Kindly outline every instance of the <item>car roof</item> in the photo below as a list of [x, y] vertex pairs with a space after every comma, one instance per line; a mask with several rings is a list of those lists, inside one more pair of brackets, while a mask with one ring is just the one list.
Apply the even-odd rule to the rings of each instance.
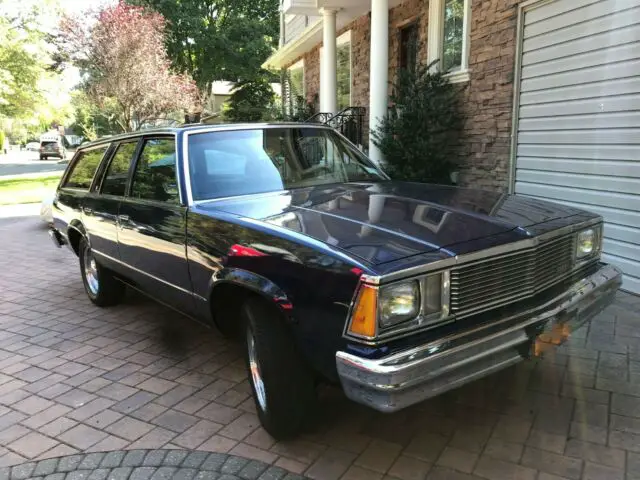
[[166, 135], [176, 135], [184, 132], [213, 131], [225, 131], [268, 128], [330, 128], [323, 124], [317, 123], [287, 122], [273, 122], [269, 123], [244, 123], [222, 124], [189, 124], [178, 127], [168, 127], [142, 130], [110, 136], [104, 137], [91, 142], [84, 143], [78, 148], [79, 150], [129, 139], [138, 138], [143, 136]]

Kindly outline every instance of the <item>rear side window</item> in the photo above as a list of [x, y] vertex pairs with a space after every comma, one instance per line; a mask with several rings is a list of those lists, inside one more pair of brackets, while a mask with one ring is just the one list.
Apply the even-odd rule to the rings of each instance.
[[81, 189], [85, 190], [89, 190], [94, 176], [108, 146], [101, 147], [80, 153], [78, 158], [74, 164], [71, 171], [68, 176], [64, 187]]
[[105, 177], [103, 181], [102, 190], [102, 194], [121, 196], [125, 195], [129, 169], [137, 146], [137, 141], [120, 144], [109, 166]]
[[136, 167], [133, 179], [131, 197], [164, 202], [175, 204], [180, 204], [176, 173], [176, 165], [175, 142], [174, 138], [146, 139]]

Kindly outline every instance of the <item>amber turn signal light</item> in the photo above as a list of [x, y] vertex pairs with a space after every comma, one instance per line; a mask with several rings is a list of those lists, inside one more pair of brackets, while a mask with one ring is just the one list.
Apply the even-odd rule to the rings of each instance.
[[349, 333], [360, 336], [369, 337], [374, 337], [376, 333], [377, 313], [377, 288], [367, 285], [363, 285], [358, 296], [351, 320], [349, 329]]

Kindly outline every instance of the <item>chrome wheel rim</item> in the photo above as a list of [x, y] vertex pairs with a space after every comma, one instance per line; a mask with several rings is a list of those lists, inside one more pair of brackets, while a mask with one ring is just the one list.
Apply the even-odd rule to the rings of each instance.
[[97, 267], [95, 260], [93, 256], [89, 247], [87, 247], [84, 252], [84, 271], [86, 283], [89, 290], [93, 295], [97, 295], [99, 290], [99, 283]]
[[247, 341], [249, 362], [249, 366], [256, 396], [257, 401], [259, 406], [263, 412], [266, 412], [267, 406], [266, 392], [257, 355], [255, 341], [251, 329], [247, 329]]

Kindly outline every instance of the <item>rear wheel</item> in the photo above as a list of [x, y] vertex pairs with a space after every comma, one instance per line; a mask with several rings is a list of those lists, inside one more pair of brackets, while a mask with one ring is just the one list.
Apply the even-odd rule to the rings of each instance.
[[94, 257], [90, 246], [85, 238], [81, 238], [79, 246], [79, 250], [80, 268], [85, 290], [90, 300], [97, 306], [104, 307], [119, 303], [123, 297], [125, 290], [125, 286], [115, 278], [111, 272], [99, 264]]
[[46, 160], [47, 158], [46, 156], [42, 155], [40, 155], [40, 160]]
[[251, 298], [243, 305], [242, 312], [246, 336], [246, 361], [249, 379], [252, 389], [258, 415], [265, 430], [276, 439], [280, 440], [294, 437], [303, 431], [311, 418], [316, 402], [315, 378], [296, 347], [294, 339], [282, 320], [273, 309], [258, 298]]

